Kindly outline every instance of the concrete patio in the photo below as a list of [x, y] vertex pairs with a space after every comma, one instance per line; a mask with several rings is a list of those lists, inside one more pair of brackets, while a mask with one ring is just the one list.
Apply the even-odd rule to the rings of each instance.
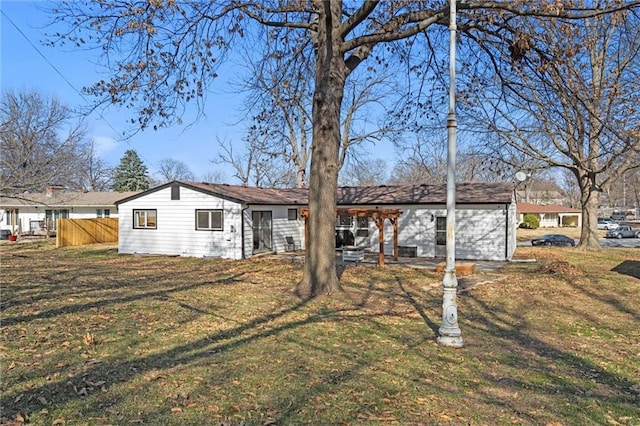
[[[398, 257], [397, 261], [393, 260], [393, 256], [386, 254], [384, 267], [405, 267], [417, 269], [426, 269], [435, 271], [438, 264], [446, 262], [444, 258], [406, 257]], [[336, 264], [342, 266], [354, 266], [358, 265], [365, 266], [378, 267], [379, 254], [366, 252], [362, 261], [355, 262], [343, 261], [342, 253], [339, 249], [336, 253]], [[455, 263], [462, 264], [474, 264], [477, 271], [495, 271], [508, 263], [504, 261], [487, 261], [465, 260], [460, 260]], [[304, 263], [305, 252], [301, 250], [298, 251], [281, 253], [272, 255], [277, 259], [298, 263]]]

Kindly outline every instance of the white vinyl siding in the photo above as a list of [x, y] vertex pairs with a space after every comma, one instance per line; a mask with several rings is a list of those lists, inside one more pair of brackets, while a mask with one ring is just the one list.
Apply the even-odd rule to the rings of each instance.
[[[456, 211], [456, 259], [474, 259], [501, 260], [510, 259], [515, 249], [515, 204], [511, 203], [509, 209], [505, 210], [505, 204], [487, 205], [458, 205]], [[446, 206], [442, 205], [425, 206], [415, 205], [397, 205], [392, 208], [398, 208], [404, 212], [398, 219], [398, 246], [416, 247], [416, 256], [421, 257], [436, 257], [436, 226], [437, 216], [446, 217]], [[384, 249], [385, 255], [391, 256], [393, 252], [393, 225], [389, 220], [385, 220], [384, 231]], [[370, 221], [370, 248], [372, 252], [379, 253], [379, 231], [374, 221]]]
[[252, 226], [251, 211], [270, 211], [272, 214], [272, 249], [276, 252], [284, 252], [286, 247], [286, 237], [291, 236], [294, 240], [297, 246], [304, 247], [304, 220], [289, 220], [289, 206], [271, 205], [263, 205], [261, 206], [253, 206], [248, 212], [247, 223], [245, 223], [245, 231], [248, 235], [249, 247], [253, 247], [253, 241], [251, 232]]
[[[242, 259], [241, 218], [242, 206], [238, 203], [220, 198], [184, 187], [180, 187], [180, 200], [172, 200], [171, 186], [133, 199], [119, 205], [119, 253], [141, 253], [207, 257], [218, 257], [236, 259]], [[225, 213], [222, 230], [210, 231], [196, 230], [196, 210], [221, 211]], [[153, 232], [142, 229], [132, 229], [133, 209], [157, 209], [157, 230]]]
[[[290, 236], [299, 247], [305, 247], [304, 220], [290, 220], [289, 210], [298, 206], [286, 205], [245, 205], [185, 187], [180, 187], [180, 200], [172, 200], [170, 186], [132, 199], [119, 205], [119, 253], [142, 253], [239, 259], [253, 256], [253, 228], [252, 217], [254, 211], [271, 212], [271, 250], [282, 253], [285, 249], [286, 237]], [[515, 226], [516, 222], [515, 203], [496, 204], [458, 205], [456, 213], [456, 259], [470, 259], [503, 260], [511, 258], [516, 246]], [[395, 205], [386, 207], [399, 209], [404, 212], [398, 219], [398, 242], [400, 246], [414, 247], [418, 257], [436, 257], [436, 217], [446, 215], [446, 205], [434, 205]], [[367, 228], [363, 227], [365, 221], [351, 221], [354, 234], [362, 230], [362, 246], [368, 251], [377, 253], [379, 249], [379, 232], [374, 220], [369, 220]], [[133, 229], [133, 209], [157, 209], [157, 230], [153, 232], [142, 229]], [[222, 211], [222, 218], [219, 230], [199, 230], [196, 221], [196, 211]], [[384, 251], [386, 255], [393, 255], [393, 224], [387, 219], [384, 226]], [[341, 208], [370, 206], [352, 206], [340, 205]]]
[[[29, 225], [33, 222], [42, 222], [46, 220], [46, 210], [68, 210], [68, 219], [87, 219], [96, 218], [96, 213], [100, 206], [75, 207], [47, 209], [33, 206], [24, 206], [19, 208], [19, 214], [17, 223], [15, 225], [16, 231], [19, 225], [23, 231], [27, 231], [32, 227]], [[114, 206], [108, 207], [102, 207], [104, 213], [108, 211], [111, 213], [106, 217], [118, 217], [118, 213]], [[12, 225], [7, 223], [8, 220], [8, 216], [7, 219], [2, 221], [1, 229], [12, 229]]]

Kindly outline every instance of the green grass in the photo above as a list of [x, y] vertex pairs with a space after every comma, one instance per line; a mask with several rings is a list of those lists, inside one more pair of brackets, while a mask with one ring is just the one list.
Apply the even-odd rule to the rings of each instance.
[[429, 271], [398, 268], [348, 267], [340, 277], [347, 293], [303, 301], [288, 292], [302, 275], [301, 265], [270, 259], [234, 261], [188, 258], [120, 255], [110, 246], [59, 249], [40, 243], [1, 244], [2, 270], [0, 363], [2, 424], [25, 418], [33, 424], [125, 424], [200, 425], [206, 424], [287, 425], [471, 424], [475, 425], [540, 424], [589, 425], [611, 424], [640, 425], [640, 288], [638, 250], [611, 249], [590, 255], [573, 249], [519, 248], [519, 256], [539, 259], [534, 263], [513, 263], [498, 271], [459, 279], [470, 285], [457, 298], [465, 348], [455, 349], [439, 346], [434, 342], [441, 319], [441, 276]]

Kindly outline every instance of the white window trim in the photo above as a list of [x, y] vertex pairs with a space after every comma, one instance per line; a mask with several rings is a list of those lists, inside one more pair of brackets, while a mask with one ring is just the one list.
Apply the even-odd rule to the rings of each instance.
[[[133, 229], [157, 229], [157, 209], [133, 209]], [[154, 212], [156, 220], [155, 221], [155, 225], [151, 226], [147, 226], [149, 212]], [[144, 225], [139, 225], [136, 220], [137, 217], [137, 213], [144, 213]]]
[[[224, 211], [221, 209], [196, 209], [195, 214], [195, 229], [198, 231], [222, 231], [224, 227]], [[199, 227], [198, 215], [203, 212], [208, 212], [208, 221], [209, 227]], [[215, 212], [220, 214], [220, 227], [212, 227], [212, 216]]]

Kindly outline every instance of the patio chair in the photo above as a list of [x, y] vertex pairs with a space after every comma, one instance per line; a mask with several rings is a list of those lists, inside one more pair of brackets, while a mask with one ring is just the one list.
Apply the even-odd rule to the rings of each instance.
[[297, 251], [298, 248], [299, 250], [299, 247], [294, 240], [292, 236], [287, 236], [286, 235], [285, 240], [286, 238], [285, 251]]

